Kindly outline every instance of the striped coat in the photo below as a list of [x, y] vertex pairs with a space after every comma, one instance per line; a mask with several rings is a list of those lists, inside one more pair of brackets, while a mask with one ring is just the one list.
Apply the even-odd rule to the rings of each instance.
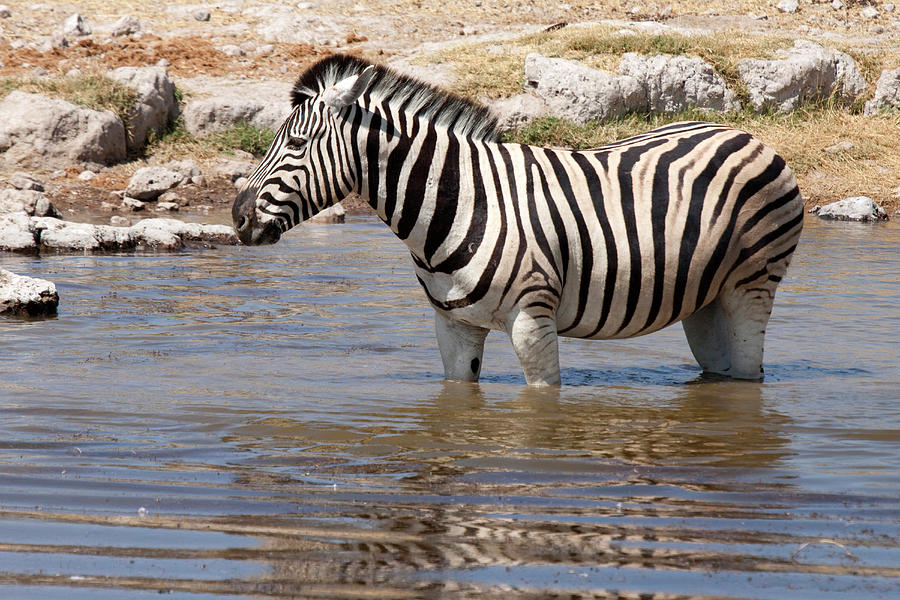
[[557, 335], [599, 339], [639, 336], [682, 320], [693, 353], [705, 371], [743, 378], [761, 377], [763, 339], [777, 284], [784, 275], [802, 229], [802, 203], [793, 175], [779, 155], [745, 132], [710, 123], [678, 123], [596, 149], [575, 152], [499, 142], [494, 120], [478, 106], [357, 59], [337, 56], [312, 67], [294, 87], [294, 109], [261, 164], [235, 202], [234, 219], [241, 239], [248, 243], [272, 242], [290, 227], [355, 191], [368, 200], [379, 216], [410, 249], [418, 279], [435, 310], [439, 345], [447, 378], [473, 380], [479, 376], [484, 337], [491, 328], [509, 333], [529, 384], [559, 383]]

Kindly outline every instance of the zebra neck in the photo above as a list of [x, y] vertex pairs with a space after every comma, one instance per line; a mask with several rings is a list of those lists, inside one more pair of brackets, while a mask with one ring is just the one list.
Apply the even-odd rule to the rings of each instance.
[[414, 121], [408, 124], [381, 123], [381, 116], [375, 113], [368, 131], [361, 138], [361, 170], [360, 193], [398, 237], [406, 243], [417, 262], [430, 270], [443, 270], [440, 266], [452, 258], [453, 248], [446, 247], [459, 213], [485, 211], [485, 192], [474, 174], [479, 171], [479, 160], [484, 160], [486, 142], [460, 137], [444, 128], [437, 128], [431, 123]]

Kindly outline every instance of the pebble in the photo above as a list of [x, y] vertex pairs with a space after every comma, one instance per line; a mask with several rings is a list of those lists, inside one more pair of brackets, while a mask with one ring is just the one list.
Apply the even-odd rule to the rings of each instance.
[[866, 6], [860, 13], [863, 18], [872, 19], [876, 19], [879, 15], [879, 11], [872, 6]]
[[63, 24], [63, 32], [67, 34], [82, 36], [86, 36], [91, 34], [92, 30], [81, 15], [77, 13], [75, 13], [65, 20]]
[[797, 12], [799, 8], [799, 4], [798, 0], [780, 0], [776, 6], [778, 10], [784, 13], [792, 14]]
[[241, 57], [246, 55], [246, 53], [243, 49], [238, 46], [234, 45], [227, 45], [220, 48], [223, 53], [229, 56], [236, 57]]
[[84, 170], [76, 177], [82, 181], [90, 181], [95, 178], [97, 174], [95, 172], [88, 170]]
[[131, 225], [131, 220], [125, 217], [117, 215], [110, 216], [110, 225], [115, 226], [122, 226], [127, 227]]
[[849, 141], [842, 141], [825, 148], [824, 151], [829, 153], [833, 153], [846, 152], [854, 148], [854, 144]]
[[831, 4], [832, 8], [835, 10], [839, 10], [843, 9], [845, 5], [844, 4], [841, 0], [833, 0]]
[[133, 198], [125, 197], [122, 202], [122, 208], [136, 212], [144, 210], [146, 208], [146, 204], [139, 200]]
[[12, 15], [12, 13], [8, 6], [4, 5], [0, 5], [0, 18], [10, 18]]
[[179, 210], [179, 204], [175, 202], [164, 202], [157, 202], [155, 210], [158, 212], [173, 212]]
[[194, 19], [201, 22], [206, 22], [210, 21], [211, 17], [210, 11], [206, 10], [197, 10], [193, 15]]
[[42, 192], [45, 191], [45, 186], [44, 182], [26, 173], [20, 172], [16, 172], [11, 175], [8, 180], [8, 183], [13, 187], [20, 190], [26, 190]]
[[234, 182], [233, 184], [235, 188], [240, 189], [241, 189], [248, 183], [248, 179], [245, 177], [238, 177]]

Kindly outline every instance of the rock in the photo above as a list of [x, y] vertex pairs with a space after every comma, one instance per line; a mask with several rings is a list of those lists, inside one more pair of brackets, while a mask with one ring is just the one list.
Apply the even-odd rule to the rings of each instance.
[[854, 148], [854, 143], [845, 140], [837, 143], [825, 148], [824, 151], [828, 153], [835, 153], [846, 152]]
[[780, 0], [776, 6], [777, 9], [782, 12], [792, 14], [797, 12], [799, 8], [799, 4], [797, 0]]
[[143, 202], [134, 198], [124, 197], [122, 203], [121, 207], [126, 210], [129, 210], [133, 212], [137, 212], [145, 210], [146, 204]]
[[341, 204], [336, 204], [322, 211], [307, 221], [311, 223], [330, 224], [344, 223], [346, 211]]
[[127, 218], [119, 215], [112, 215], [110, 218], [110, 225], [115, 226], [122, 226], [127, 227], [131, 225], [131, 220]]
[[20, 276], [0, 268], [0, 315], [9, 316], [21, 316], [32, 317], [52, 315], [56, 314], [59, 301], [58, 293], [55, 286], [52, 282], [42, 279]]
[[635, 78], [626, 75], [617, 76], [591, 68], [574, 61], [555, 58], [548, 58], [536, 53], [531, 53], [525, 59], [525, 85], [545, 101], [551, 114], [581, 124], [594, 120], [603, 120], [620, 117], [631, 111], [642, 111], [648, 108], [643, 88]]
[[171, 171], [178, 173], [182, 178], [181, 184], [193, 183], [197, 184], [201, 181], [205, 182], [201, 169], [194, 160], [187, 159], [179, 161], [170, 161], [162, 166]]
[[130, 228], [136, 237], [148, 239], [158, 237], [163, 238], [165, 233], [175, 236], [184, 241], [199, 242], [208, 242], [230, 244], [236, 244], [238, 239], [233, 229], [225, 225], [211, 225], [183, 222], [176, 219], [164, 218], [144, 219]]
[[803, 102], [827, 98], [834, 94], [840, 101], [851, 102], [866, 89], [866, 82], [852, 58], [845, 53], [825, 48], [816, 43], [804, 40], [796, 40], [792, 49], [778, 52], [785, 58], [772, 60], [744, 59], [738, 60], [738, 70], [747, 87], [754, 110], [761, 112], [770, 109], [787, 112], [795, 109]]
[[245, 177], [239, 177], [234, 180], [233, 184], [236, 189], [241, 190], [245, 188], [249, 180]]
[[10, 18], [12, 15], [12, 13], [8, 6], [4, 5], [0, 5], [0, 18]]
[[229, 181], [234, 182], [241, 178], [245, 178], [252, 174], [256, 167], [256, 162], [248, 160], [219, 159], [213, 164], [213, 169], [216, 175], [231, 180]]
[[866, 115], [871, 115], [883, 110], [900, 110], [900, 68], [883, 70], [876, 85], [876, 90], [872, 100], [866, 102], [864, 111]]
[[234, 45], [226, 45], [222, 47], [219, 50], [228, 56], [235, 57], [242, 57], [246, 55], [246, 53], [243, 49], [238, 46]]
[[30, 216], [49, 216], [61, 218], [60, 213], [43, 193], [35, 190], [7, 189], [0, 191], [0, 214], [21, 213]]
[[121, 120], [109, 111], [98, 111], [80, 107], [66, 101], [14, 90], [0, 102], [0, 114], [4, 115], [0, 122], [0, 158], [8, 165], [19, 165], [29, 167], [45, 167], [50, 162], [79, 163], [109, 163], [123, 160], [126, 155], [125, 130]]
[[45, 191], [45, 185], [43, 181], [29, 174], [21, 172], [15, 172], [8, 179], [9, 184], [15, 188], [21, 190], [31, 190], [41, 192]]
[[97, 175], [95, 172], [88, 170], [83, 170], [77, 177], [78, 179], [85, 182], [93, 180]]
[[119, 37], [133, 34], [139, 32], [141, 29], [141, 25], [138, 18], [131, 16], [123, 16], [116, 21], [112, 26], [110, 33], [111, 37]]
[[512, 97], [495, 100], [490, 100], [486, 102], [493, 113], [498, 119], [502, 130], [508, 130], [515, 129], [535, 119], [549, 114], [549, 109], [544, 100], [530, 93], [524, 93]]
[[333, 18], [323, 15], [308, 14], [298, 15], [286, 7], [281, 11], [266, 5], [262, 17], [268, 17], [267, 21], [257, 26], [256, 30], [258, 38], [267, 43], [296, 43], [300, 41], [314, 45], [332, 45], [336, 39], [343, 39], [346, 35], [346, 25]]
[[816, 207], [810, 211], [816, 213], [820, 218], [834, 220], [857, 221], [865, 222], [887, 220], [887, 213], [871, 198], [864, 196], [847, 198], [821, 207]]
[[182, 183], [183, 177], [180, 173], [163, 167], [142, 167], [136, 171], [130, 179], [125, 191], [127, 197], [143, 201], [154, 200], [164, 192]]
[[94, 225], [82, 223], [69, 223], [55, 218], [46, 217], [33, 220], [34, 229], [38, 236], [41, 248], [54, 249], [79, 250], [83, 251], [94, 250], [100, 248], [100, 241], [96, 235], [97, 229]]
[[193, 18], [198, 21], [202, 22], [206, 22], [210, 20], [211, 16], [210, 11], [204, 9], [200, 9], [193, 13]]
[[861, 10], [860, 14], [863, 18], [870, 19], [877, 19], [880, 13], [875, 7], [871, 6], [866, 6]]
[[843, 9], [845, 5], [844, 4], [841, 0], [833, 0], [831, 3], [832, 8], [835, 10], [839, 10]]
[[108, 74], [110, 78], [136, 90], [139, 96], [129, 116], [129, 129], [128, 150], [135, 150], [143, 147], [151, 131], [162, 136], [170, 122], [175, 120], [179, 113], [178, 103], [175, 96], [175, 87], [164, 68], [156, 66], [151, 67], [122, 67], [115, 69]]
[[64, 34], [79, 36], [86, 36], [91, 34], [91, 28], [80, 14], [75, 13], [64, 21], [62, 28]]
[[23, 212], [12, 214], [0, 214], [0, 250], [4, 251], [21, 252], [33, 252], [37, 250], [38, 244], [31, 222], [31, 218]]
[[635, 53], [628, 53], [623, 56], [618, 69], [619, 74], [634, 77], [642, 86], [647, 103], [651, 111], [668, 114], [674, 114], [690, 108], [701, 108], [722, 111], [738, 111], [742, 108], [736, 94], [728, 88], [723, 78], [716, 73], [712, 66], [701, 59], [682, 56], [673, 57], [661, 55], [645, 58]]
[[[255, 127], [277, 131], [292, 109], [290, 103], [290, 84], [286, 82], [215, 83], [204, 80], [199, 82], [187, 82], [187, 87], [193, 91], [195, 99], [190, 100], [184, 107], [183, 114], [185, 127], [192, 135], [202, 136], [229, 128], [244, 122]], [[206, 97], [200, 97], [201, 94], [210, 94]]]
[[157, 202], [155, 210], [158, 212], [171, 212], [178, 211], [180, 207], [178, 203], [174, 202], [161, 201]]

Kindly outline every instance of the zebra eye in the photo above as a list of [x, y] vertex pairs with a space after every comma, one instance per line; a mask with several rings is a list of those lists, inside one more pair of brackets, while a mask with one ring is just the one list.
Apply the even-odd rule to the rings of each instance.
[[288, 140], [285, 146], [287, 149], [297, 151], [302, 149], [308, 143], [308, 138], [304, 136], [289, 136]]

